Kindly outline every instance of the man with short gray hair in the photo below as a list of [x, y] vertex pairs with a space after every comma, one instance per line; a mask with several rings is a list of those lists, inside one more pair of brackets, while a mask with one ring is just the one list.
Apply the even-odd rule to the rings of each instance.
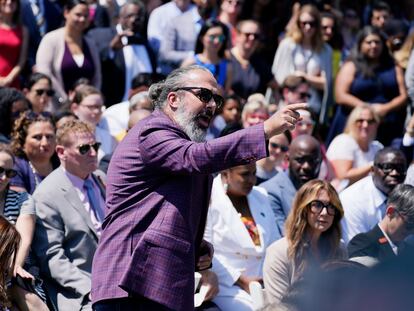
[[414, 256], [414, 247], [404, 242], [409, 235], [414, 233], [414, 187], [410, 185], [400, 184], [393, 189], [388, 198], [385, 216], [374, 228], [367, 232], [358, 234], [352, 239], [348, 245], [349, 258], [358, 257], [372, 257], [376, 259], [380, 262], [398, 256], [409, 253]]
[[92, 277], [92, 295], [95, 310], [170, 310], [185, 311], [194, 309], [194, 271], [208, 269], [213, 255], [211, 245], [203, 240], [204, 231], [212, 183], [212, 173], [236, 166], [255, 162], [259, 159], [267, 156], [266, 139], [294, 127], [300, 116], [295, 110], [306, 108], [306, 104], [290, 105], [280, 110], [265, 122], [208, 142], [204, 141], [205, 133], [216, 110], [223, 102], [217, 82], [211, 72], [201, 66], [190, 66], [175, 70], [163, 81], [152, 85], [148, 93], [155, 107], [154, 112], [131, 129], [116, 149], [108, 169], [107, 192], [107, 213], [99, 246], [94, 258]]

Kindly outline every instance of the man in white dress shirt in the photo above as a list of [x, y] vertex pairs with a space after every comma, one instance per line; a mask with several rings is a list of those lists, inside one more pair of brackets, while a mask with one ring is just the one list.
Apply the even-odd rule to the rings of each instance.
[[406, 159], [403, 153], [398, 149], [387, 147], [377, 152], [372, 169], [372, 175], [366, 177], [355, 183], [340, 193], [340, 198], [345, 213], [342, 221], [343, 235], [343, 240], [347, 243], [356, 235], [371, 230], [376, 224], [382, 220], [385, 215], [386, 207], [386, 201], [390, 192], [399, 184], [403, 183], [406, 174], [407, 166]]

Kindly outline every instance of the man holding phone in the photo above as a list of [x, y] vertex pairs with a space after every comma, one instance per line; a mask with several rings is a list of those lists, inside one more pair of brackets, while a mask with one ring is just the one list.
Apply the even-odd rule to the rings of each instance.
[[94, 40], [99, 51], [101, 60], [102, 76], [102, 91], [106, 100], [105, 106], [108, 107], [128, 99], [128, 92], [131, 86], [132, 79], [141, 73], [151, 73], [155, 72], [156, 66], [156, 61], [155, 56], [150, 47], [146, 38], [146, 30], [145, 25], [146, 11], [143, 2], [139, 0], [129, 0], [120, 8], [119, 22], [115, 27], [107, 28], [100, 28], [92, 29], [87, 35]]

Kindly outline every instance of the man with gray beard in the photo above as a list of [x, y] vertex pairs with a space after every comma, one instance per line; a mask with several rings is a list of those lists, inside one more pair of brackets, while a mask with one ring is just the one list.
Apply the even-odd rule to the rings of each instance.
[[212, 180], [211, 174], [231, 167], [250, 163], [267, 156], [266, 140], [272, 136], [294, 127], [300, 116], [295, 110], [307, 108], [307, 104], [295, 104], [287, 106], [262, 123], [218, 139], [202, 142], [215, 111], [223, 102], [223, 98], [218, 94], [219, 88], [213, 75], [206, 69], [195, 65], [175, 70], [163, 81], [151, 86], [149, 93], [156, 110], [130, 130], [115, 152], [108, 169], [106, 213], [101, 238], [94, 257], [91, 294], [95, 310], [194, 310], [194, 271], [209, 269], [213, 251], [210, 244], [202, 240], [211, 190]]

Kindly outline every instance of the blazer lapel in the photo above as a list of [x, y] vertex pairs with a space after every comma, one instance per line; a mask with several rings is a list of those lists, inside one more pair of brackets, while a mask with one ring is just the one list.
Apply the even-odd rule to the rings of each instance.
[[61, 178], [62, 182], [61, 189], [64, 193], [64, 196], [68, 203], [81, 215], [83, 220], [85, 221], [85, 223], [89, 228], [97, 240], [98, 236], [94, 226], [93, 225], [89, 215], [88, 214], [85, 209], [75, 189], [63, 171], [63, 169], [61, 169], [61, 173], [63, 178]]
[[391, 246], [381, 230], [377, 224], [373, 229], [373, 236], [378, 246], [378, 259], [381, 261], [392, 258], [396, 256], [391, 247]]

